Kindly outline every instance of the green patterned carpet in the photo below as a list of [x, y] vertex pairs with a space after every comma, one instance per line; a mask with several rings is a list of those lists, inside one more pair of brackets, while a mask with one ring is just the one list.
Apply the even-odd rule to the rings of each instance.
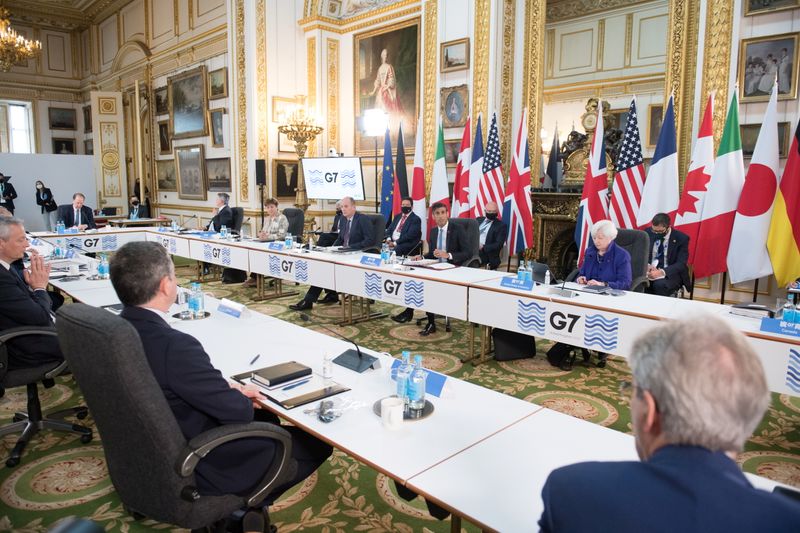
[[[354, 326], [337, 327], [333, 325], [341, 312], [339, 305], [314, 305], [314, 319], [356, 339], [365, 347], [398, 355], [404, 348], [423, 355], [427, 367], [620, 431], [631, 433], [628, 402], [618, 394], [618, 381], [630, 378], [625, 359], [610, 358], [606, 369], [579, 366], [567, 373], [549, 366], [543, 355], [550, 344], [540, 341], [536, 358], [509, 362], [491, 362], [476, 366], [459, 362], [469, 349], [468, 325], [454, 320], [451, 334], [440, 328], [436, 334], [422, 341], [416, 325], [399, 325], [385, 318]], [[44, 430], [29, 445], [20, 465], [13, 469], [0, 468], [0, 531], [42, 532], [59, 519], [72, 515], [89, 518], [101, 524], [108, 531], [174, 530], [171, 526], [150, 521], [137, 522], [126, 514], [108, 478], [100, 438], [82, 446], [77, 437]], [[440, 522], [432, 518], [419, 498], [409, 503], [399, 498], [390, 479], [338, 451], [317, 473], [277, 502], [270, 515], [281, 532], [305, 531], [334, 532], [371, 531], [434, 532], [451, 530], [449, 521]], [[744, 469], [800, 488], [800, 398], [774, 394], [769, 412], [739, 459]], [[260, 303], [251, 302], [256, 289], [210, 282], [204, 288], [218, 297], [226, 297], [248, 304], [251, 309], [305, 326], [287, 306], [300, 298], [296, 295]], [[70, 378], [60, 378], [54, 388], [39, 391], [45, 409], [80, 404], [82, 397]], [[9, 390], [0, 401], [0, 424], [9, 423], [14, 412], [24, 410], [26, 392], [21, 388]], [[1, 441], [4, 461], [17, 438], [11, 435]], [[191, 274], [187, 267], [181, 267], [178, 272], [185, 284]], [[399, 309], [378, 303], [377, 310], [394, 313]], [[464, 522], [463, 531], [478, 531], [473, 525]], [[303, 294], [306, 287], [286, 286], [287, 290], [300, 289]]]

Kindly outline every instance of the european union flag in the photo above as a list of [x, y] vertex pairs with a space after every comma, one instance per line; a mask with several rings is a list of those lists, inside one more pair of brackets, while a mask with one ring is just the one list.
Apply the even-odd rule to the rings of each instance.
[[383, 158], [380, 209], [381, 213], [384, 217], [388, 224], [392, 217], [393, 199], [393, 193], [394, 171], [392, 157], [392, 149], [390, 139], [390, 135], [388, 126], [385, 133], [384, 153]]

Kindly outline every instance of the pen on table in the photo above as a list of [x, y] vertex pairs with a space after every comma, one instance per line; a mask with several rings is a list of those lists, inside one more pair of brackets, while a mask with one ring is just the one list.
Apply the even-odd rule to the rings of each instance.
[[287, 386], [281, 389], [281, 391], [286, 391], [294, 388], [307, 383], [312, 379], [307, 379]]
[[250, 362], [249, 365], [251, 366], [259, 359], [260, 355], [261, 354], [257, 354]]

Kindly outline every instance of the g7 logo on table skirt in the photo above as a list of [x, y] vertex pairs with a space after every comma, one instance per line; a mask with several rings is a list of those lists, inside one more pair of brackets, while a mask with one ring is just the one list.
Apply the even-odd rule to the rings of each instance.
[[109, 235], [107, 236], [103, 236], [101, 240], [101, 249], [105, 251], [110, 250], [115, 250], [117, 247], [117, 235]]
[[275, 277], [280, 277], [281, 272], [280, 259], [279, 257], [270, 254], [269, 259], [269, 270], [270, 276]]
[[596, 346], [604, 350], [608, 350], [615, 349], [618, 344], [618, 338], [619, 318], [608, 319], [599, 314], [595, 314], [586, 316], [584, 335], [584, 344], [587, 346]]
[[787, 387], [793, 391], [800, 393], [800, 352], [794, 349], [789, 349], [789, 357], [785, 381]]
[[208, 244], [203, 244], [203, 256], [205, 261], [221, 260], [222, 264], [228, 266], [231, 264], [231, 250], [228, 248], [218, 248]]
[[368, 297], [378, 299], [382, 297], [381, 276], [380, 274], [374, 274], [366, 272], [364, 274], [364, 288], [365, 292]]
[[524, 332], [532, 332], [543, 336], [545, 333], [545, 314], [546, 310], [545, 306], [540, 305], [533, 301], [526, 303], [522, 300], [517, 300], [517, 327]]
[[413, 306], [419, 308], [424, 307], [424, 282], [409, 280], [405, 282], [404, 302], [408, 306]]
[[295, 280], [302, 282], [308, 282], [308, 262], [304, 260], [297, 260], [295, 263]]

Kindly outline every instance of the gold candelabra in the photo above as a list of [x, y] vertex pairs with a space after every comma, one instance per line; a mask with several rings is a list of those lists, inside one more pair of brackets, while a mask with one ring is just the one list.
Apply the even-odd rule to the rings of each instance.
[[14, 65], [26, 60], [33, 58], [41, 52], [41, 45], [40, 41], [29, 40], [20, 35], [14, 30], [10, 28], [10, 12], [5, 8], [0, 5], [0, 71], [6, 72], [10, 70]]
[[[300, 160], [304, 157], [309, 144], [323, 131], [322, 127], [317, 125], [317, 120], [313, 113], [309, 113], [304, 107], [297, 107], [288, 117], [285, 124], [278, 127], [279, 132], [286, 135], [289, 140], [295, 143], [295, 150]], [[301, 161], [299, 167], [295, 202], [295, 206], [304, 211], [304, 216], [310, 204], [307, 195]], [[313, 229], [314, 219], [305, 217], [305, 230]]]

